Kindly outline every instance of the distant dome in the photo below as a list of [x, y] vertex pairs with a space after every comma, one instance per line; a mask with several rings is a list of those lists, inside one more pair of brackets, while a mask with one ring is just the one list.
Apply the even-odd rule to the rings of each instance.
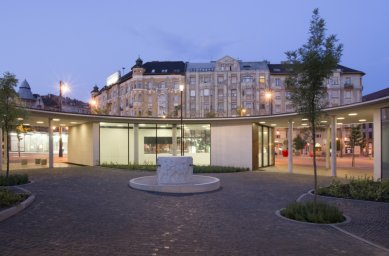
[[35, 99], [31, 91], [31, 89], [29, 84], [25, 79], [21, 84], [18, 91], [19, 97], [22, 99], [33, 100]]

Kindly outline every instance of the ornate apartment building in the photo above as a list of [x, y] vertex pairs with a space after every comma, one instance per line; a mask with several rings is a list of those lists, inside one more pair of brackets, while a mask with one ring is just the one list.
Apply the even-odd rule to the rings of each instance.
[[92, 97], [95, 101], [97, 109], [103, 113], [111, 115], [126, 116], [138, 116], [147, 117], [166, 116], [170, 117], [179, 116], [181, 100], [179, 86], [181, 84], [185, 84], [185, 63], [181, 61], [155, 61], [143, 63], [142, 59], [138, 58], [135, 65], [132, 67], [131, 71], [122, 77], [118, 77], [117, 81], [107, 85], [100, 90], [95, 86], [92, 92]]
[[186, 71], [186, 115], [191, 118], [198, 117], [213, 117], [211, 116], [223, 117], [247, 115], [262, 115], [266, 114], [265, 91], [268, 88], [269, 74], [266, 61], [258, 62], [243, 62], [227, 56], [219, 60], [207, 63], [188, 63]]
[[[228, 117], [248, 115], [264, 115], [279, 114], [294, 111], [292, 104], [287, 100], [288, 96], [285, 87], [285, 80], [288, 75], [282, 64], [271, 64], [266, 61], [259, 61], [247, 62], [235, 59], [228, 55], [218, 60], [205, 63], [197, 63], [177, 61], [155, 61], [143, 63], [139, 57], [130, 72], [99, 90], [96, 86], [91, 93], [97, 104], [97, 109], [109, 115], [130, 116], [156, 116], [179, 117], [181, 100], [179, 86], [184, 85], [183, 98], [183, 113], [185, 118], [218, 117]], [[325, 82], [327, 86], [329, 107], [349, 104], [362, 101], [362, 78], [364, 73], [344, 66], [338, 65], [331, 78]]]

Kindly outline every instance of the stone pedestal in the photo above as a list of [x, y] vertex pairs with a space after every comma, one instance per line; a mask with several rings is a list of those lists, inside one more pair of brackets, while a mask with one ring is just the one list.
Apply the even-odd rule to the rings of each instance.
[[193, 175], [193, 158], [188, 156], [174, 156], [162, 157], [162, 156], [157, 158], [157, 184], [181, 184], [190, 182]]
[[193, 175], [193, 161], [192, 157], [186, 156], [169, 156], [165, 157], [157, 157], [157, 176], [147, 176], [131, 179], [129, 182], [129, 186], [136, 189], [147, 191], [167, 193], [199, 193], [213, 191], [220, 188], [220, 180], [214, 177], [198, 175]]

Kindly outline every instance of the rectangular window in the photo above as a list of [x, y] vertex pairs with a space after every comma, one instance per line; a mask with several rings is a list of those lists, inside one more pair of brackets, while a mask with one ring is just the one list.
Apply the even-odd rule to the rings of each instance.
[[189, 83], [192, 85], [193, 85], [197, 82], [196, 81], [195, 77], [190, 77], [189, 79]]
[[264, 75], [260, 75], [259, 78], [259, 80], [260, 84], [264, 84], [265, 82], [265, 76]]
[[231, 92], [231, 96], [233, 97], [237, 97], [237, 89], [232, 89]]
[[209, 96], [209, 89], [204, 89], [204, 96]]
[[351, 77], [346, 77], [345, 80], [345, 84], [347, 85], [351, 84]]
[[190, 93], [191, 98], [192, 97], [196, 96], [196, 94], [195, 90], [191, 90]]
[[345, 93], [345, 98], [347, 99], [351, 98], [351, 91], [350, 90], [346, 90]]
[[236, 76], [232, 76], [231, 81], [233, 83], [237, 83], [237, 77]]
[[281, 82], [280, 78], [275, 78], [275, 85], [277, 86], [281, 86]]

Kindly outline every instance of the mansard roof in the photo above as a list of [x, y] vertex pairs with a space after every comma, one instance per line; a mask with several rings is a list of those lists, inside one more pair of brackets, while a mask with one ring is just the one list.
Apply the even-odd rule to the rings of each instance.
[[[185, 75], [185, 63], [182, 61], [150, 61], [152, 62], [147, 62], [142, 65], [141, 67], [145, 69], [144, 75]], [[136, 65], [131, 68], [140, 67]]]
[[266, 71], [268, 70], [267, 61], [252, 61], [250, 62], [240, 62], [240, 70], [262, 70]]
[[[284, 64], [268, 64], [268, 69], [269, 67], [270, 74], [277, 75], [283, 75], [288, 74], [288, 72], [285, 68]], [[365, 75], [365, 73], [364, 72], [349, 68], [345, 66], [341, 65], [337, 65], [337, 71], [338, 69], [341, 73], [348, 74], [356, 74]]]
[[187, 71], [190, 72], [213, 72], [215, 68], [215, 62], [201, 63], [194, 63], [188, 62], [187, 65]]

